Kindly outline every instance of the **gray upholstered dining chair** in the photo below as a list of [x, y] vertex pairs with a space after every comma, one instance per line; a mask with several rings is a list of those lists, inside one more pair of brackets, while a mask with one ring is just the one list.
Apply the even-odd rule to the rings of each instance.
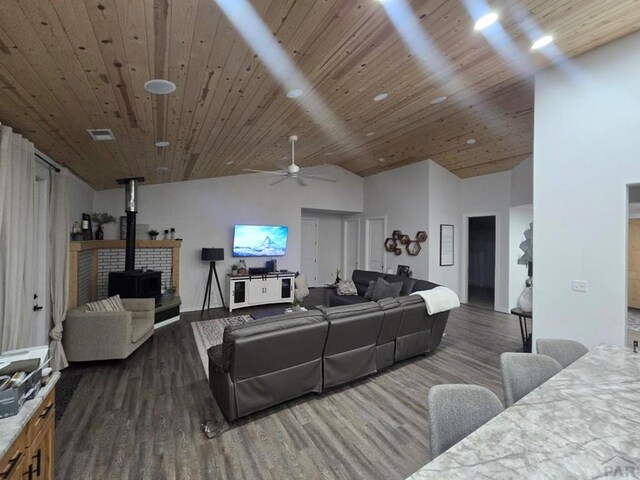
[[564, 368], [568, 366], [584, 355], [589, 352], [588, 348], [579, 342], [571, 340], [559, 339], [538, 339], [536, 342], [536, 350], [538, 354], [546, 355], [554, 359], [561, 364]]
[[503, 411], [503, 405], [496, 395], [486, 388], [476, 385], [454, 384], [432, 386], [429, 391], [427, 399], [429, 439], [432, 459], [436, 457], [496, 416]]
[[533, 390], [563, 369], [562, 365], [551, 357], [545, 355], [526, 353], [516, 353], [509, 352], [501, 354], [500, 359], [503, 385], [506, 405], [509, 407]]

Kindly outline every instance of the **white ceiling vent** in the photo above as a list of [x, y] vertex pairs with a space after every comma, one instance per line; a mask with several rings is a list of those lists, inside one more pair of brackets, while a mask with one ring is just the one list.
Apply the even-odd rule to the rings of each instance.
[[94, 141], [102, 141], [115, 140], [115, 137], [111, 129], [87, 129], [89, 134]]

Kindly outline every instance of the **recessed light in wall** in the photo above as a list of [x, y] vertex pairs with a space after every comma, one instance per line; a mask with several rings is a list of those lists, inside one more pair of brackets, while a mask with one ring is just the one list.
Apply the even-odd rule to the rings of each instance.
[[545, 35], [534, 42], [531, 47], [532, 50], [538, 50], [545, 47], [546, 46], [553, 42], [553, 37], [550, 35]]
[[234, 161], [228, 161], [224, 163], [227, 165], [233, 165], [234, 163]]
[[494, 12], [491, 12], [479, 18], [474, 25], [474, 29], [477, 31], [482, 30], [490, 26], [496, 22], [499, 18], [498, 14]]
[[388, 94], [386, 93], [382, 93], [377, 95], [373, 98], [373, 101], [378, 102], [379, 102], [386, 99], [388, 96]]
[[474, 144], [476, 143], [476, 139], [474, 138], [470, 138], [466, 140], [466, 143], [470, 145]]
[[378, 162], [384, 163], [386, 160], [385, 158], [378, 158]]
[[447, 100], [448, 97], [446, 96], [439, 96], [441, 97], [434, 98], [430, 103], [433, 105], [439, 104], [442, 103]]
[[368, 137], [375, 135], [374, 134], [376, 133], [372, 131], [369, 132], [368, 132], [364, 135]]
[[303, 94], [303, 90], [299, 89], [292, 89], [287, 92], [286, 95], [289, 98], [298, 98], [302, 96]]
[[157, 147], [167, 147], [171, 144], [169, 142], [165, 141], [159, 141], [155, 143], [156, 148]]
[[173, 82], [163, 79], [154, 79], [147, 81], [144, 85], [145, 90], [152, 94], [163, 95], [169, 94], [176, 90], [176, 86]]
[[158, 166], [156, 170], [160, 172], [167, 171], [169, 170], [169, 167], [165, 166], [160, 166], [159, 168]]

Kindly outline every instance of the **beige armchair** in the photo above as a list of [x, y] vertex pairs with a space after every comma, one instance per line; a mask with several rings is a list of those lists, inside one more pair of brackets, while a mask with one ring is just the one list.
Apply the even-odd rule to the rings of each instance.
[[152, 297], [142, 299], [121, 299], [127, 312], [95, 312], [87, 311], [86, 305], [82, 305], [69, 311], [64, 323], [63, 344], [67, 359], [72, 362], [127, 358], [134, 351], [153, 335], [155, 308], [155, 301]]

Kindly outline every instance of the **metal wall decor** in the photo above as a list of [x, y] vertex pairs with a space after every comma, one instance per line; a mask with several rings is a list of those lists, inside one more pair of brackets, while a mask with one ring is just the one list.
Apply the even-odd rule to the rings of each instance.
[[405, 247], [407, 254], [411, 256], [417, 256], [422, 249], [420, 244], [426, 242], [428, 235], [426, 231], [418, 231], [413, 241], [408, 234], [404, 234], [399, 230], [394, 230], [391, 237], [386, 238], [384, 242], [384, 247], [387, 252], [393, 253], [400, 256], [402, 252], [401, 245]]

